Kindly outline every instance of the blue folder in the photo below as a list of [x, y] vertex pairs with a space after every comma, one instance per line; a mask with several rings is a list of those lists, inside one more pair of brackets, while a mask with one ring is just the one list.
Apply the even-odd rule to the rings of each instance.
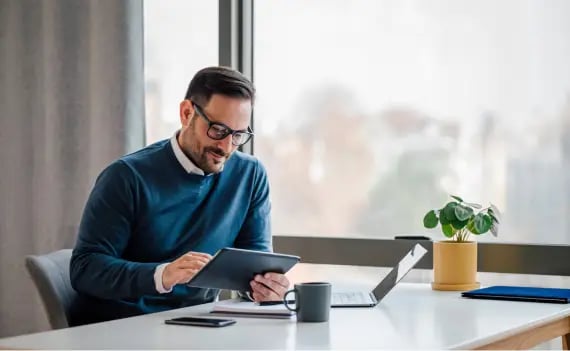
[[552, 303], [570, 303], [570, 289], [545, 288], [512, 286], [493, 286], [491, 287], [464, 292], [462, 294], [463, 297], [482, 299], [506, 300], [517, 301], [541, 302]]

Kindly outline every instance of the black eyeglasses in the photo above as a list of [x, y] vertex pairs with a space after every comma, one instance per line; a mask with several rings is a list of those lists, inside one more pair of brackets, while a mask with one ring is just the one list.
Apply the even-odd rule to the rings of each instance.
[[225, 125], [221, 123], [216, 122], [212, 122], [206, 115], [203, 110], [200, 106], [193, 102], [192, 101], [192, 105], [199, 115], [204, 118], [208, 125], [207, 135], [212, 139], [217, 140], [221, 140], [225, 138], [229, 135], [233, 136], [232, 137], [232, 144], [235, 146], [239, 146], [243, 145], [249, 141], [254, 134], [249, 126], [247, 131], [239, 130], [234, 130]]

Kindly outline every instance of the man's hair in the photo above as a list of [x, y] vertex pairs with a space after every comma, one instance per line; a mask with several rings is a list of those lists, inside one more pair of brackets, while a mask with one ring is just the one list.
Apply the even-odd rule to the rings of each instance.
[[191, 81], [186, 92], [185, 99], [193, 101], [202, 106], [208, 103], [213, 94], [219, 94], [231, 97], [247, 99], [253, 104], [255, 96], [255, 89], [251, 81], [241, 73], [228, 67], [207, 67], [197, 72]]

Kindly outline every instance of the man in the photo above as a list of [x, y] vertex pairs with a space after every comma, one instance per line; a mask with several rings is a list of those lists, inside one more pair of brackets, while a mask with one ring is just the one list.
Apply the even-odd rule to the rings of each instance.
[[[71, 321], [74, 325], [125, 317], [213, 301], [219, 291], [213, 289], [192, 288], [185, 285], [211, 258], [214, 253], [224, 247], [271, 251], [269, 186], [265, 170], [255, 157], [235, 151], [239, 146], [248, 142], [253, 135], [249, 125], [255, 91], [252, 83], [239, 72], [223, 67], [210, 67], [199, 71], [191, 81], [184, 100], [180, 104], [181, 129], [170, 139], [161, 141], [121, 158], [110, 165], [100, 174], [86, 204], [70, 266], [71, 283], [79, 295], [78, 303], [72, 308]], [[268, 273], [251, 281], [251, 297], [257, 301], [281, 299], [289, 286], [287, 278], [282, 274]]]

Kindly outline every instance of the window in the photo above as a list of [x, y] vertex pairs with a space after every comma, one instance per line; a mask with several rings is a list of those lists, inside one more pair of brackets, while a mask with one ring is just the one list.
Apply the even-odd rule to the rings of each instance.
[[146, 0], [144, 4], [145, 42], [145, 96], [146, 118], [146, 139], [148, 144], [170, 137], [179, 128], [180, 124], [178, 107], [184, 97], [190, 80], [198, 70], [207, 66], [218, 65], [218, 1], [182, 0], [172, 0], [167, 2], [158, 0]]
[[[441, 206], [449, 194], [458, 194], [470, 202], [495, 203], [503, 212], [500, 241], [566, 244], [570, 238], [570, 68], [570, 1], [552, 1], [546, 6], [539, 0], [521, 3], [517, 1], [398, 1], [330, 1], [275, 0], [255, 2], [254, 75], [257, 89], [255, 154], [266, 164], [272, 185], [274, 234], [343, 236], [392, 237], [397, 234], [424, 233], [422, 218], [427, 210]], [[439, 239], [442, 235], [432, 231], [430, 235]], [[478, 240], [492, 240], [485, 235]]]

